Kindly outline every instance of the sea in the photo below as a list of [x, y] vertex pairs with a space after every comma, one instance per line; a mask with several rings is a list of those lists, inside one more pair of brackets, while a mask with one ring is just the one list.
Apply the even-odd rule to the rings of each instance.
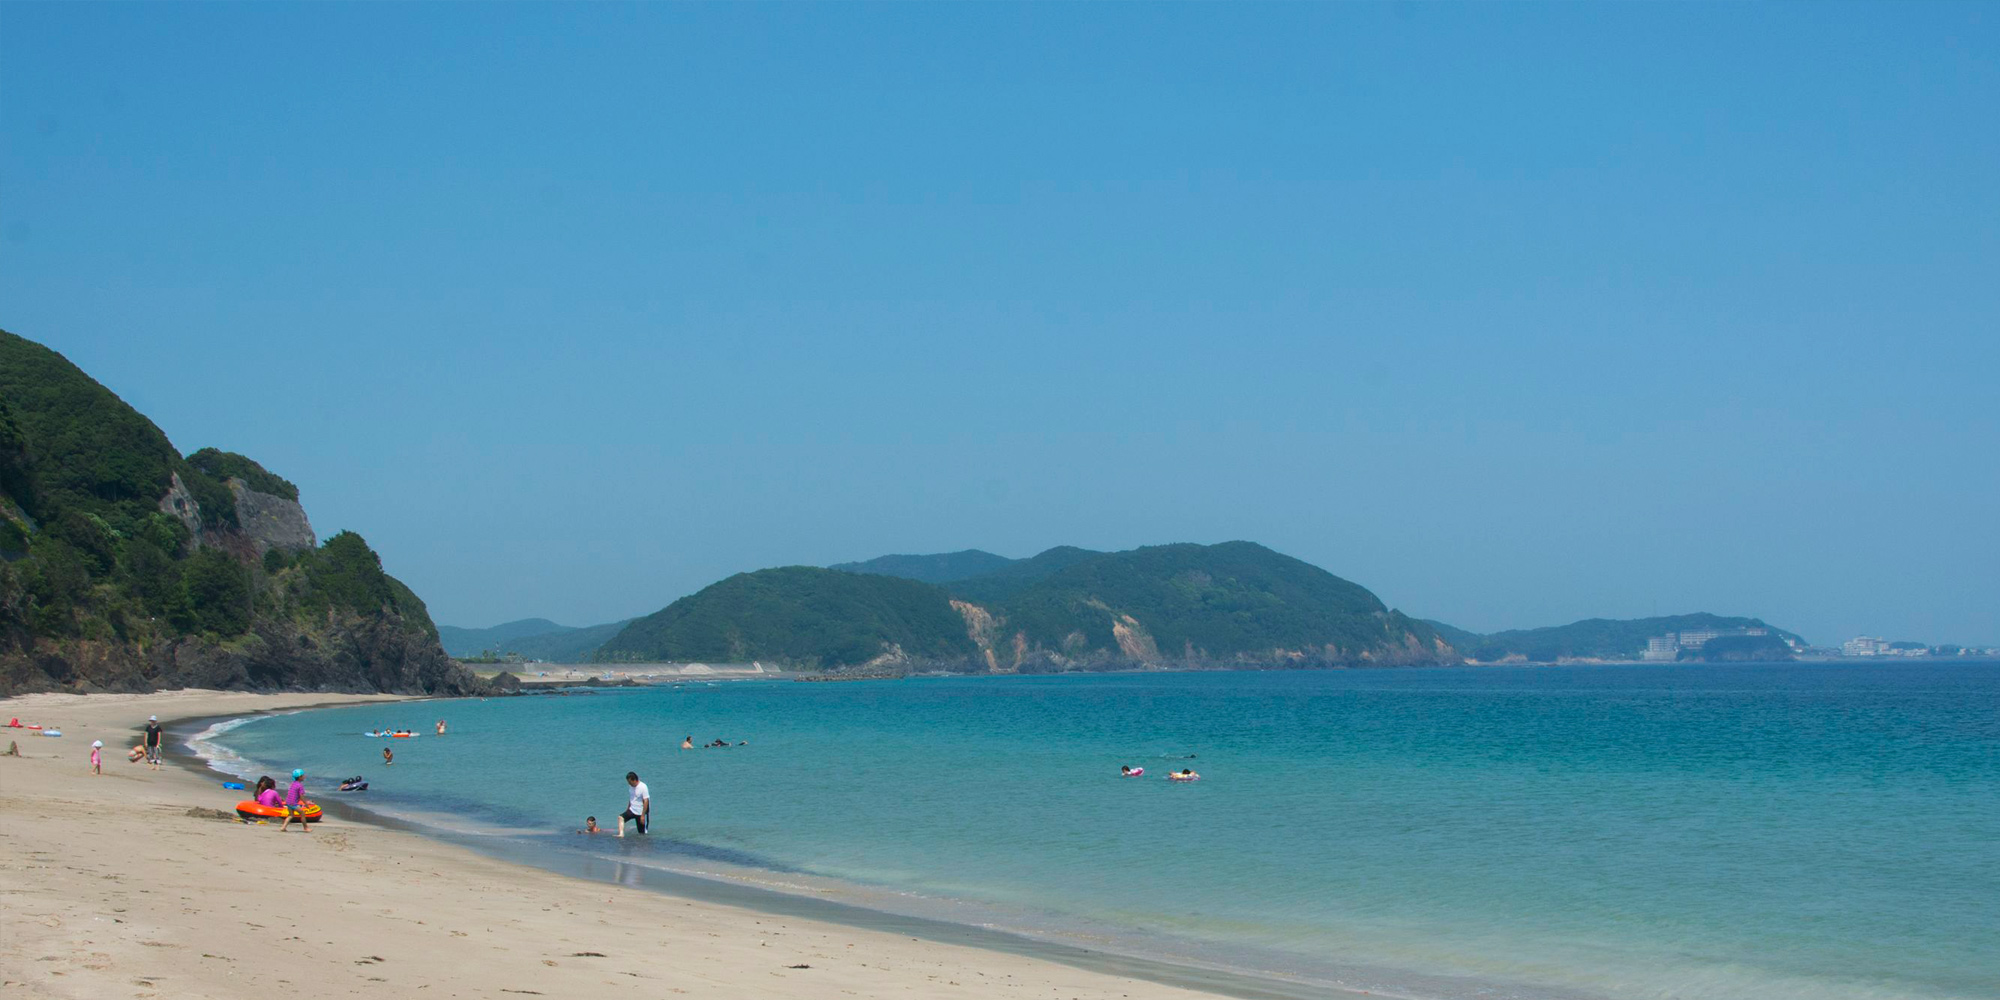
[[[661, 874], [849, 905], [853, 914], [896, 914], [1175, 967], [1229, 971], [1328, 995], [1337, 987], [1423, 1000], [1536, 998], [1810, 1000], [2000, 998], [2000, 663], [1657, 665], [960, 677], [830, 683], [698, 682], [550, 696], [380, 704], [211, 722], [192, 743], [219, 770], [251, 777], [305, 768], [315, 795], [556, 870]], [[655, 826], [644, 838], [578, 835], [587, 814], [614, 828], [634, 770], [652, 790]], [[424, 734], [391, 741], [362, 735], [386, 726]], [[359, 774], [370, 790], [342, 795], [333, 783]], [[1185, 767], [1200, 781], [1166, 780]]]

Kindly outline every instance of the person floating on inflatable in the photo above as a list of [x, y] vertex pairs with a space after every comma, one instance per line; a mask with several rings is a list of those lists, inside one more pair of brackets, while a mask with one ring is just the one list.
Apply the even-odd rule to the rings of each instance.
[[1180, 782], [1190, 782], [1200, 780], [1200, 775], [1190, 769], [1183, 769], [1182, 771], [1176, 772], [1171, 772], [1168, 776], [1169, 780]]
[[1121, 777], [1142, 777], [1145, 772], [1144, 767], [1134, 768], [1128, 765], [1121, 765]]

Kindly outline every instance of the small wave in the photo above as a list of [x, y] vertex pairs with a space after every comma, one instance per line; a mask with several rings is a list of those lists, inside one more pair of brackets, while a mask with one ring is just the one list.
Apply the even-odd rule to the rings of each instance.
[[212, 724], [186, 741], [186, 746], [204, 761], [210, 769], [234, 777], [247, 778], [258, 769], [258, 765], [220, 743], [218, 738], [256, 719], [297, 714], [305, 709], [292, 710], [230, 719]]
[[233, 777], [247, 777], [252, 768], [250, 761], [217, 742], [221, 736], [251, 721], [251, 717], [242, 717], [215, 723], [188, 739], [186, 746], [205, 761], [208, 768]]

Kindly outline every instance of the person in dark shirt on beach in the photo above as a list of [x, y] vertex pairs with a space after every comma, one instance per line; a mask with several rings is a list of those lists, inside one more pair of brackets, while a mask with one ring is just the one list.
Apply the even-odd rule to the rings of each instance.
[[157, 770], [162, 762], [163, 729], [158, 722], [158, 717], [150, 716], [145, 730], [144, 745], [146, 749], [146, 757], [150, 766]]

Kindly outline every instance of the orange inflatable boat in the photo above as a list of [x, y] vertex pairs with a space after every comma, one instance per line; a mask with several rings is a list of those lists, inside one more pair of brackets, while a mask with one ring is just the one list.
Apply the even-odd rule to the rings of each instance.
[[[235, 807], [236, 814], [247, 822], [264, 821], [281, 822], [287, 817], [287, 809], [282, 806], [264, 806], [253, 800], [246, 800], [238, 803]], [[303, 821], [308, 822], [318, 822], [322, 816], [321, 806], [308, 802], [304, 804]]]

